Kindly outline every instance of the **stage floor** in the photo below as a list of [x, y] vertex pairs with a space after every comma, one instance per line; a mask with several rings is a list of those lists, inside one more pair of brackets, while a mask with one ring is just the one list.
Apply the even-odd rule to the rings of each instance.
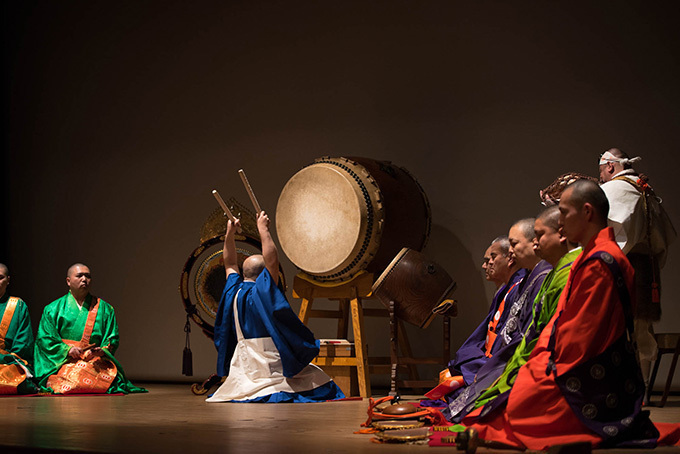
[[[150, 393], [121, 396], [39, 397], [0, 397], [0, 452], [172, 453], [344, 453], [458, 452], [453, 448], [431, 448], [426, 445], [375, 444], [370, 441], [373, 436], [354, 434], [366, 417], [367, 399], [361, 400], [314, 404], [263, 404], [205, 403], [203, 397], [193, 395], [188, 384], [145, 384]], [[653, 422], [680, 422], [680, 397], [671, 397], [664, 408], [650, 407]], [[656, 448], [655, 453], [680, 453], [680, 448]], [[596, 450], [605, 453], [623, 452], [627, 454], [649, 451], [639, 450]], [[509, 452], [478, 449], [478, 453]]]

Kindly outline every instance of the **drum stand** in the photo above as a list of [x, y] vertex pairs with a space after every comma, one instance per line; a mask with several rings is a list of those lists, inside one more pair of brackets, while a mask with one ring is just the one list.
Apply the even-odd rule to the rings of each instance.
[[[443, 316], [443, 340], [442, 357], [413, 358], [403, 324], [395, 314], [397, 302], [390, 300], [389, 307], [390, 329], [391, 383], [389, 395], [396, 396], [399, 394], [398, 389], [399, 384], [409, 388], [433, 387], [437, 385], [437, 380], [420, 380], [416, 371], [414, 374], [415, 364], [440, 364], [447, 365], [450, 357], [450, 317], [446, 315]], [[398, 380], [397, 375], [398, 368], [402, 365], [407, 365], [411, 374], [412, 380]], [[398, 351], [400, 348], [406, 356], [399, 356]], [[402, 345], [398, 345], [401, 341]]]
[[[319, 366], [345, 366], [356, 367], [360, 397], [371, 397], [371, 391], [367, 352], [365, 342], [363, 318], [371, 310], [362, 308], [361, 299], [370, 297], [373, 280], [373, 275], [369, 273], [363, 273], [352, 280], [335, 286], [322, 286], [303, 277], [302, 272], [294, 277], [293, 290], [293, 298], [302, 298], [299, 318], [306, 325], [310, 317], [325, 318], [338, 318], [337, 338], [346, 338], [348, 331], [348, 317], [350, 308], [354, 336], [355, 350], [355, 355], [347, 357], [324, 357], [320, 356], [314, 359], [313, 363]], [[323, 298], [339, 300], [339, 307], [338, 311], [328, 310], [315, 310], [311, 308], [314, 298]]]
[[[303, 273], [297, 273], [293, 283], [293, 297], [302, 299], [299, 317], [306, 326], [310, 317], [319, 318], [338, 318], [337, 338], [346, 339], [348, 335], [349, 312], [351, 307], [351, 317], [354, 336], [355, 351], [354, 356], [319, 356], [313, 360], [314, 364], [323, 367], [356, 367], [360, 397], [371, 397], [370, 369], [390, 368], [391, 378], [391, 386], [390, 395], [396, 395], [398, 384], [412, 388], [435, 386], [438, 382], [419, 380], [416, 364], [447, 364], [449, 359], [450, 329], [449, 317], [444, 317], [443, 325], [444, 331], [443, 354], [441, 358], [413, 358], [403, 322], [394, 313], [394, 305], [390, 311], [380, 308], [362, 308], [362, 298], [368, 298], [372, 296], [373, 275], [369, 273], [362, 273], [350, 281], [334, 286], [325, 286], [313, 281]], [[370, 359], [373, 364], [369, 368], [369, 360], [365, 341], [364, 316], [390, 317], [390, 349], [392, 355], [388, 358], [378, 357]], [[312, 309], [314, 298], [324, 298], [339, 301], [339, 310], [322, 310]], [[398, 367], [407, 367], [411, 380], [397, 381], [397, 371]], [[399, 349], [403, 356], [398, 355]]]

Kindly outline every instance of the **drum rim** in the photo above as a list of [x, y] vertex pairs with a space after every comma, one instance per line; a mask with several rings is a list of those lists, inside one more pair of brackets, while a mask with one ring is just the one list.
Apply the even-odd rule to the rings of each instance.
[[374, 283], [372, 287], [372, 293], [379, 297], [378, 293], [385, 279], [392, 273], [396, 266], [403, 258], [408, 252], [413, 249], [404, 246], [385, 269]]
[[[353, 181], [358, 185], [357, 197], [361, 200], [359, 194], [363, 195], [363, 200], [366, 211], [366, 225], [359, 230], [366, 232], [360, 246], [355, 245], [353, 251], [358, 251], [354, 255], [345, 259], [341, 264], [346, 263], [351, 257], [351, 262], [341, 268], [339, 266], [326, 273], [311, 272], [300, 267], [291, 260], [295, 266], [320, 282], [343, 282], [348, 281], [365, 269], [380, 248], [382, 237], [382, 225], [385, 216], [381, 201], [383, 199], [383, 195], [377, 182], [365, 166], [360, 163], [344, 157], [332, 157], [324, 156], [305, 166], [293, 175], [287, 184], [302, 171], [314, 165], [323, 164], [338, 167], [350, 177], [349, 181]], [[362, 176], [346, 164], [357, 167], [357, 170], [363, 169]], [[281, 241], [281, 246], [285, 254], [290, 258]], [[371, 184], [372, 188], [367, 187], [366, 183]]]
[[375, 421], [371, 424], [377, 429], [382, 430], [401, 430], [424, 427], [425, 423], [423, 421], [417, 419], [413, 420], [383, 420]]

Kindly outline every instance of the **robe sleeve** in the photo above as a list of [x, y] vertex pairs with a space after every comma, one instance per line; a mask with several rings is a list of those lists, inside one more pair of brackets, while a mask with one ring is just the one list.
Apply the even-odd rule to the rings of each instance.
[[101, 336], [100, 347], [107, 347], [106, 350], [113, 356], [117, 350], [119, 345], [119, 332], [114, 309], [111, 305], [100, 299], [100, 308], [96, 318], [98, 318], [96, 328], [98, 324], [101, 331]]
[[[574, 278], [570, 296], [557, 324], [555, 359], [558, 375], [563, 374], [575, 366], [592, 358], [601, 353], [622, 334], [625, 327], [625, 320], [621, 303], [611, 273], [604, 263], [599, 260], [589, 260], [577, 270], [578, 274]], [[607, 320], [608, 325], [618, 327], [618, 329], [602, 329], [603, 320]]]
[[233, 306], [232, 306], [235, 295], [244, 279], [237, 273], [231, 273], [228, 277], [220, 301], [216, 317], [214, 328], [214, 342], [218, 354], [216, 370], [217, 375], [224, 376], [229, 376], [230, 363], [237, 343], [236, 334], [234, 328]]
[[269, 332], [281, 357], [284, 376], [291, 377], [297, 374], [313, 360], [319, 354], [319, 342], [309, 328], [305, 326], [291, 308], [285, 296], [276, 285], [266, 268], [257, 278], [254, 290], [253, 300], [262, 316], [262, 321]]
[[36, 338], [34, 354], [36, 376], [42, 381], [47, 379], [48, 376], [54, 373], [66, 362], [70, 348], [68, 345], [63, 342], [56, 325], [56, 319], [58, 311], [58, 307], [53, 302], [44, 309], [38, 329]]
[[18, 300], [16, 308], [8, 332], [11, 333], [11, 345], [8, 351], [15, 354], [31, 364], [33, 360], [34, 338], [31, 326], [30, 316], [25, 302]]

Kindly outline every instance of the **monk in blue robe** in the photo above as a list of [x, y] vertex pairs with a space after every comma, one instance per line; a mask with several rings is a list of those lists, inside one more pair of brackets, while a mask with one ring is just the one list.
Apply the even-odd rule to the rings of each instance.
[[207, 402], [320, 402], [346, 397], [327, 374], [310, 362], [319, 353], [319, 342], [292, 310], [284, 294], [278, 287], [279, 265], [277, 249], [269, 230], [270, 221], [264, 210], [258, 214], [257, 224], [261, 239], [263, 254], [250, 256], [243, 262], [243, 278], [239, 273], [234, 235], [240, 225], [240, 220], [228, 221], [224, 244], [223, 255], [227, 279], [218, 310], [215, 325], [215, 345], [218, 352], [217, 373], [227, 378]]

